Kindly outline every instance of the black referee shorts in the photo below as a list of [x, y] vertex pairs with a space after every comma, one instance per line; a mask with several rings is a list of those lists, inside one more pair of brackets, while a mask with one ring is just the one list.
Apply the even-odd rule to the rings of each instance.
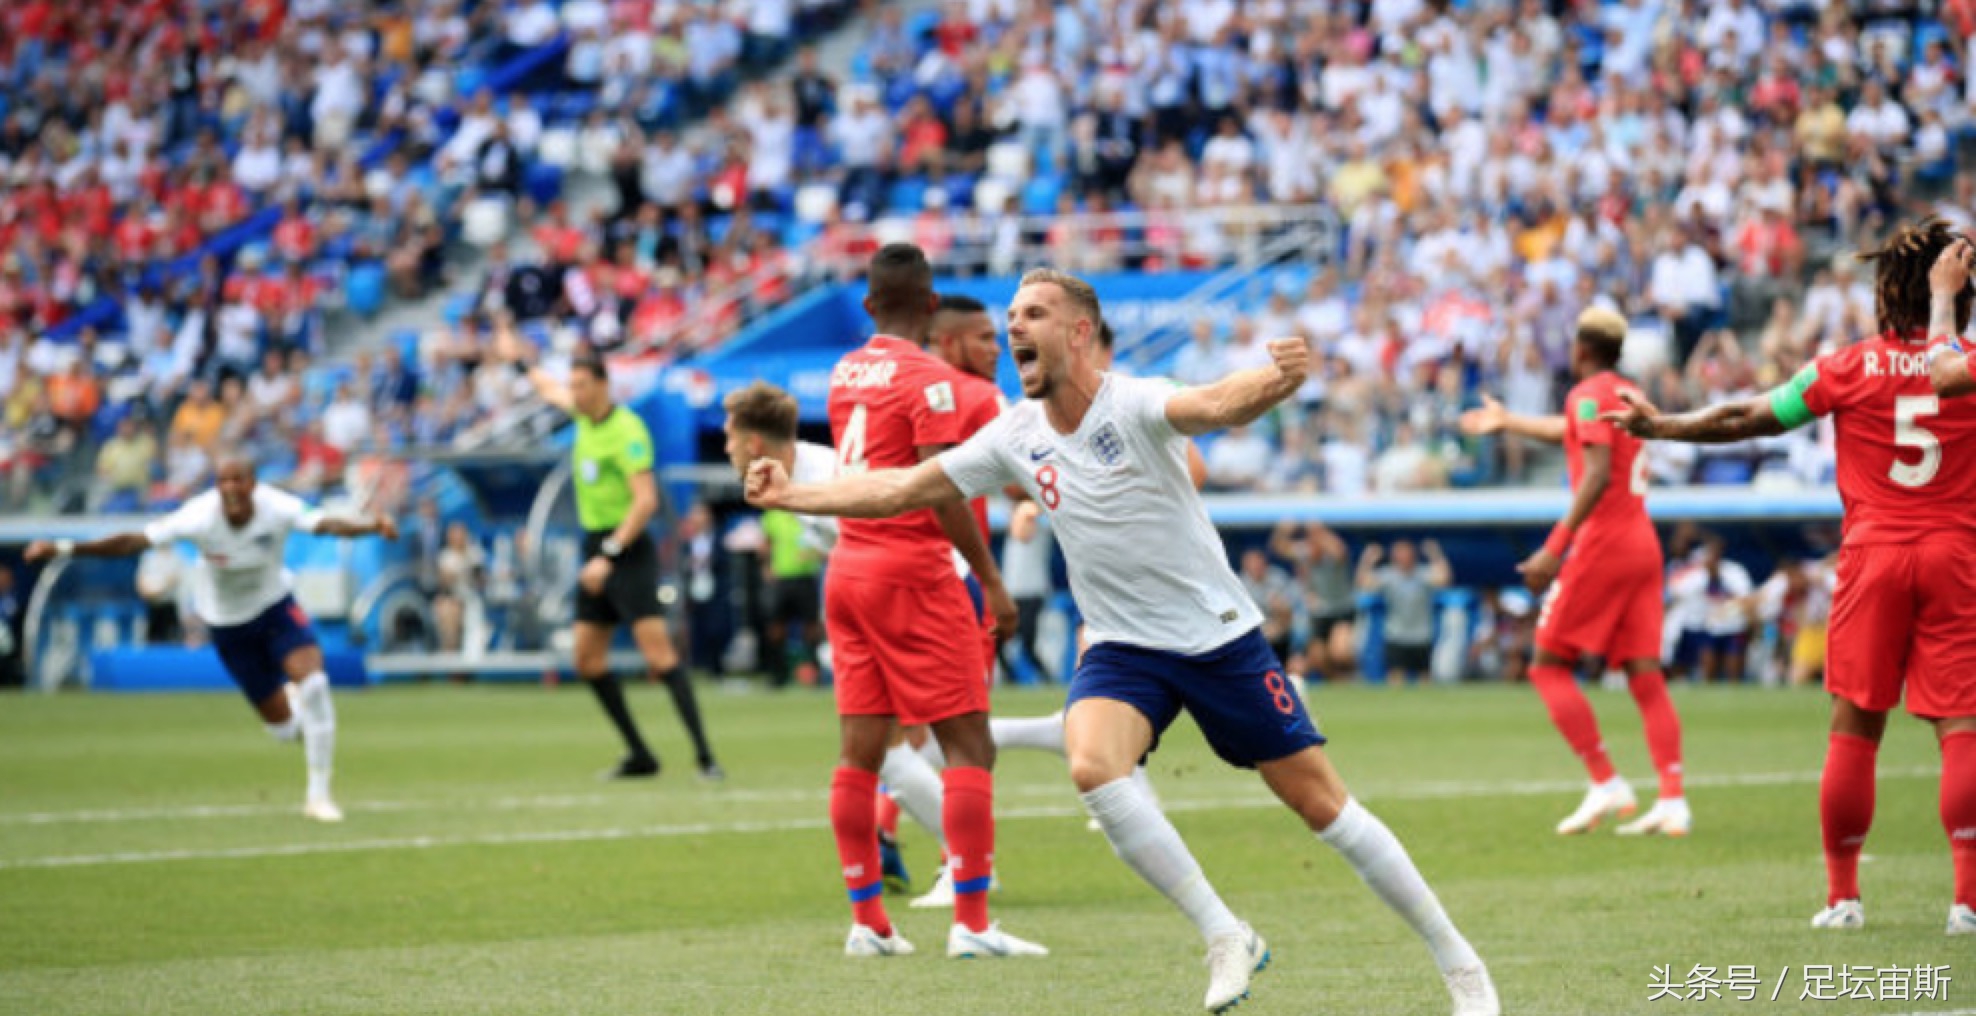
[[[575, 621], [605, 625], [631, 624], [646, 618], [663, 616], [663, 610], [658, 598], [659, 566], [655, 543], [648, 534], [641, 534], [634, 542], [626, 546], [617, 559], [603, 590], [595, 596], [578, 586], [575, 610]], [[586, 563], [601, 552], [601, 546], [609, 532], [594, 532], [584, 536], [582, 561]]]

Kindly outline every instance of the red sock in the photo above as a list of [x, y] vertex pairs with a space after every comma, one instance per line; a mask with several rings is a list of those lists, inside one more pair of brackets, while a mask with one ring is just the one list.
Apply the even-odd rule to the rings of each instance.
[[1664, 674], [1657, 670], [1629, 676], [1629, 688], [1642, 715], [1648, 749], [1659, 778], [1659, 797], [1663, 799], [1681, 798], [1683, 794], [1680, 720], [1666, 688]]
[[1828, 874], [1828, 905], [1850, 899], [1859, 899], [1858, 866], [1860, 852], [1872, 823], [1875, 797], [1875, 767], [1878, 744], [1856, 735], [1835, 732], [1830, 735], [1821, 784], [1820, 805], [1824, 850]]
[[1580, 756], [1593, 783], [1603, 783], [1614, 777], [1615, 771], [1604, 746], [1595, 716], [1571, 672], [1564, 667], [1555, 665], [1532, 666], [1529, 675], [1530, 681], [1545, 702], [1554, 724], [1575, 753]]
[[882, 902], [883, 882], [874, 813], [878, 779], [876, 773], [848, 767], [839, 767], [834, 774], [831, 786], [830, 816], [855, 921], [884, 936], [890, 936], [892, 928]]
[[976, 767], [949, 767], [942, 772], [944, 793], [943, 826], [949, 853], [949, 872], [955, 892], [955, 921], [974, 931], [984, 931], [988, 926], [987, 893], [992, 882], [994, 838], [993, 797], [993, 777], [988, 770]]
[[900, 807], [890, 794], [880, 791], [875, 796], [875, 822], [878, 833], [887, 838], [896, 839], [900, 812]]
[[1954, 870], [1954, 902], [1976, 908], [1976, 731], [1956, 731], [1942, 739], [1943, 767], [1940, 803], [1941, 819], [1949, 838]]

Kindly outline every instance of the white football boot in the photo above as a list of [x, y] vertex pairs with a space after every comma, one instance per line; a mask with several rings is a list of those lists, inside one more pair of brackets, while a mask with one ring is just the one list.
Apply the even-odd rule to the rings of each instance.
[[1501, 1016], [1501, 1007], [1496, 990], [1486, 968], [1479, 964], [1444, 971], [1444, 979], [1453, 1000], [1452, 1016]]
[[1860, 900], [1840, 900], [1822, 910], [1811, 919], [1811, 927], [1818, 929], [1858, 929], [1865, 926], [1863, 906]]
[[1615, 831], [1619, 836], [1662, 835], [1672, 837], [1683, 837], [1689, 834], [1691, 827], [1691, 813], [1685, 798], [1660, 799], [1643, 815], [1631, 822], [1618, 826]]
[[900, 935], [896, 927], [889, 937], [881, 936], [868, 926], [854, 924], [846, 940], [844, 952], [847, 957], [886, 957], [912, 955], [915, 948]]
[[960, 959], [1047, 956], [1050, 951], [1042, 945], [1021, 939], [1002, 931], [998, 924], [991, 924], [985, 931], [973, 932], [961, 923], [951, 925], [947, 949], [947, 957]]
[[1561, 835], [1578, 835], [1592, 830], [1608, 817], [1624, 817], [1632, 815], [1637, 809], [1637, 799], [1630, 785], [1617, 775], [1604, 783], [1591, 786], [1576, 810], [1556, 825], [1556, 832]]
[[1245, 922], [1234, 932], [1217, 936], [1210, 942], [1205, 962], [1210, 972], [1210, 982], [1204, 1001], [1205, 1007], [1212, 1013], [1222, 1013], [1232, 1008], [1248, 997], [1252, 975], [1265, 969], [1270, 961], [1270, 953], [1264, 940]]
[[1976, 935], [1976, 911], [1964, 904], [1954, 904], [1950, 910], [1945, 933], [1951, 936]]

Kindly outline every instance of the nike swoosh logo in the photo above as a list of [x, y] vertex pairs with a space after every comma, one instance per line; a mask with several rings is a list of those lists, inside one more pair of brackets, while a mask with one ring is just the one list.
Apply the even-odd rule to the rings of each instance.
[[1032, 462], [1039, 462], [1047, 458], [1052, 454], [1052, 450], [1048, 449], [1030, 452], [1030, 458]]
[[999, 945], [991, 940], [976, 936], [970, 935], [969, 938], [973, 946], [981, 951], [998, 956], [1005, 956], [1009, 955], [1008, 949]]

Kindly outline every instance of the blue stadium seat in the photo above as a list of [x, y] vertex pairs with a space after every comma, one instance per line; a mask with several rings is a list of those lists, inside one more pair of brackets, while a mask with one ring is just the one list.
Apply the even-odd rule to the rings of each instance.
[[476, 300], [476, 294], [472, 292], [460, 292], [454, 294], [447, 299], [442, 312], [445, 321], [452, 326], [458, 326], [473, 311]]
[[385, 298], [385, 270], [380, 262], [364, 262], [351, 266], [345, 284], [346, 305], [350, 311], [365, 317], [373, 316], [382, 309]]
[[887, 206], [893, 210], [908, 213], [916, 213], [923, 208], [927, 184], [923, 176], [909, 175], [898, 178], [891, 186], [887, 199]]
[[1051, 174], [1039, 174], [1027, 182], [1023, 188], [1021, 206], [1023, 213], [1029, 215], [1045, 215], [1054, 213], [1063, 184], [1061, 177]]
[[524, 175], [524, 189], [528, 196], [539, 206], [545, 206], [561, 197], [563, 186], [563, 174], [561, 168], [549, 163], [538, 161], [529, 166]]
[[1750, 482], [1754, 473], [1754, 467], [1748, 460], [1737, 458], [1715, 458], [1704, 460], [1699, 469], [1698, 483], [1707, 486], [1744, 486]]

